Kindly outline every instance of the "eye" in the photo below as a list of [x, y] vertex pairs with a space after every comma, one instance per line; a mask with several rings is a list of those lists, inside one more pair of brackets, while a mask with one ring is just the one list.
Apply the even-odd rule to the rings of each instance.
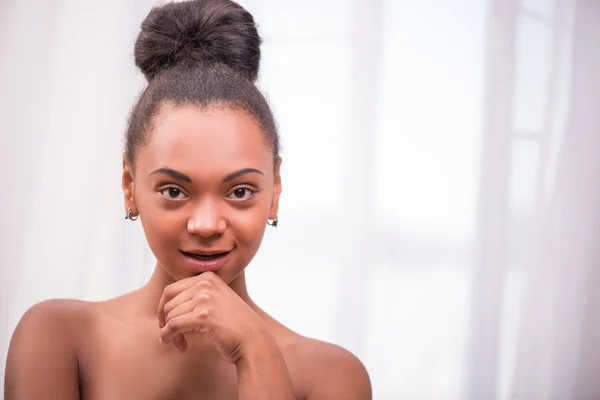
[[248, 200], [253, 197], [256, 192], [257, 194], [257, 190], [254, 188], [246, 186], [239, 186], [235, 188], [234, 188], [227, 197], [228, 198], [232, 200], [239, 201], [243, 201]]
[[179, 188], [175, 186], [166, 186], [158, 189], [158, 193], [165, 198], [171, 200], [183, 200], [187, 198], [188, 196]]

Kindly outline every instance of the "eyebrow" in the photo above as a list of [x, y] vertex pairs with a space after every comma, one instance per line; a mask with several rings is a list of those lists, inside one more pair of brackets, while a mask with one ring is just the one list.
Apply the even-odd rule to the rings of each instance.
[[[192, 182], [191, 178], [183, 173], [177, 171], [170, 168], [163, 167], [156, 170], [150, 173], [149, 175], [157, 174], [158, 173], [168, 175], [176, 179], [190, 183]], [[244, 168], [237, 171], [231, 173], [225, 176], [222, 180], [223, 183], [233, 180], [239, 177], [249, 173], [257, 173], [263, 175], [265, 174], [261, 171], [253, 168]]]
[[246, 174], [251, 173], [257, 173], [263, 175], [265, 174], [261, 171], [257, 169], [251, 168], [245, 168], [231, 173], [225, 176], [222, 181], [224, 183], [235, 179]]
[[149, 176], [158, 173], [168, 175], [176, 179], [190, 183], [192, 182], [191, 178], [184, 174], [178, 171], [174, 170], [170, 168], [163, 167], [156, 170], [150, 173]]

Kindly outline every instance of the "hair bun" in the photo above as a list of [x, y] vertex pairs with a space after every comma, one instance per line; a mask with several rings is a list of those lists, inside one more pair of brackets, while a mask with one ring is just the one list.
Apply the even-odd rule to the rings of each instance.
[[149, 81], [161, 71], [178, 66], [192, 67], [201, 63], [222, 63], [243, 75], [251, 81], [255, 81], [258, 75], [260, 56], [260, 39], [252, 15], [236, 3], [229, 0], [194, 0], [163, 5], [152, 9], [141, 25], [141, 31], [136, 41], [134, 51], [136, 64]]

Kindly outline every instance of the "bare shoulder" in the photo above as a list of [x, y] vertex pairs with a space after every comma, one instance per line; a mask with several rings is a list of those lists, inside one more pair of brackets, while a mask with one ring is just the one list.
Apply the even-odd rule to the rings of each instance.
[[15, 334], [32, 329], [38, 329], [42, 328], [49, 333], [60, 333], [61, 336], [65, 336], [73, 328], [81, 329], [89, 322], [94, 308], [93, 303], [78, 300], [60, 299], [52, 299], [40, 302], [34, 305], [25, 312], [15, 330]]
[[304, 384], [307, 400], [329, 399], [360, 400], [370, 400], [372, 396], [370, 378], [364, 365], [356, 356], [349, 351], [337, 345], [309, 338], [300, 336], [287, 342], [285, 351], [289, 353]]
[[79, 300], [69, 299], [51, 299], [39, 302], [32, 306], [25, 314], [35, 314], [39, 313], [43, 315], [50, 313], [55, 315], [68, 313], [70, 315], [74, 313], [81, 315], [88, 313], [89, 311], [95, 303]]
[[77, 374], [78, 369], [77, 352], [80, 338], [85, 336], [93, 308], [92, 303], [70, 300], [48, 300], [33, 305], [21, 318], [11, 338], [7, 359], [5, 381], [5, 399], [27, 398], [66, 399], [77, 398], [78, 389]]
[[24, 354], [21, 349], [37, 348], [37, 352], [51, 352], [58, 347], [65, 353], [77, 350], [77, 339], [85, 334], [90, 324], [93, 308], [92, 303], [74, 300], [53, 299], [37, 303], [27, 310], [17, 325], [11, 339], [9, 350], [9, 358], [22, 358], [28, 354]]

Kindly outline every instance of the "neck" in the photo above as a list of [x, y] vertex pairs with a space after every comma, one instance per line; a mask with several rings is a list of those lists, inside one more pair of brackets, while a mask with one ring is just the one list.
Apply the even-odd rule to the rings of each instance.
[[[169, 275], [158, 262], [149, 281], [139, 292], [143, 306], [144, 314], [149, 316], [156, 317], [157, 313], [157, 308], [165, 287], [170, 284], [175, 282], [176, 280]], [[236, 293], [239, 297], [256, 310], [256, 306], [249, 296], [246, 285], [244, 271], [242, 271], [229, 285]]]

